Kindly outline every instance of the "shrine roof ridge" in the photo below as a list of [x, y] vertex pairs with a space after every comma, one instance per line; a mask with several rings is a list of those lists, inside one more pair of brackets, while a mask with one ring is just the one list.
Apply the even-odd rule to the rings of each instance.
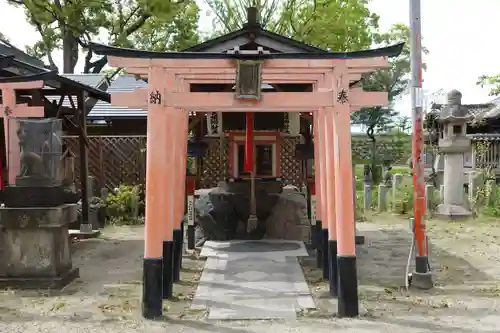
[[64, 86], [83, 91], [87, 92], [90, 96], [102, 101], [110, 102], [111, 98], [109, 93], [103, 91], [71, 79], [58, 74], [58, 71], [49, 71], [31, 75], [18, 76], [6, 77], [0, 78], [0, 83], [9, 83], [30, 82], [39, 80], [44, 81], [45, 84], [51, 88], [58, 89], [64, 88]]
[[397, 57], [401, 52], [405, 43], [400, 43], [385, 47], [375, 49], [347, 52], [324, 52], [312, 53], [308, 52], [290, 53], [268, 53], [256, 54], [234, 53], [212, 52], [192, 52], [188, 51], [172, 52], [162, 52], [148, 51], [125, 48], [114, 47], [97, 43], [90, 43], [89, 47], [95, 54], [107, 56], [112, 56], [128, 58], [161, 59], [243, 59], [255, 60], [278, 59], [353, 59], [379, 57]]

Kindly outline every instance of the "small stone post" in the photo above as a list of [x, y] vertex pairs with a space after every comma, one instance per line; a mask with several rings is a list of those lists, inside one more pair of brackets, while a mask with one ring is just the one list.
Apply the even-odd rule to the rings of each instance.
[[104, 187], [105, 188], [101, 188], [100, 192], [100, 196], [103, 201], [106, 201], [108, 197], [109, 193], [109, 192], [108, 188]]
[[393, 175], [392, 190], [392, 201], [395, 202], [397, 198], [397, 191], [399, 188], [403, 180], [403, 175], [398, 173]]
[[371, 185], [367, 184], [365, 184], [363, 190], [363, 205], [364, 211], [365, 213], [370, 211], [371, 210], [372, 196], [372, 192]]
[[138, 219], [139, 211], [139, 195], [138, 193], [134, 193], [134, 194], [131, 201], [131, 216], [135, 221]]
[[440, 202], [441, 204], [444, 203], [444, 189], [445, 189], [444, 185], [440, 185]]
[[379, 184], [378, 189], [379, 193], [378, 198], [378, 212], [383, 212], [387, 211], [387, 202], [388, 186], [384, 184]]
[[434, 192], [435, 189], [433, 185], [428, 184], [425, 188], [426, 208], [427, 217], [428, 216], [432, 216], [433, 212]]
[[92, 229], [91, 231], [89, 228], [88, 232], [92, 232], [92, 230], [94, 230], [98, 230], [100, 227], [99, 219], [98, 214], [98, 209], [93, 199], [95, 195], [97, 186], [97, 182], [96, 178], [92, 176], [88, 176], [87, 181], [87, 194], [89, 205], [89, 227], [90, 225]]

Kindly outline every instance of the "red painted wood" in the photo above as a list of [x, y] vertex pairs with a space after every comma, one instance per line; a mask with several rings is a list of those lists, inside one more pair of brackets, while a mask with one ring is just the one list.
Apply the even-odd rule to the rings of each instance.
[[245, 159], [244, 168], [245, 172], [253, 173], [254, 169], [254, 154], [253, 131], [253, 126], [254, 128], [253, 119], [253, 112], [246, 112], [246, 121], [245, 144]]

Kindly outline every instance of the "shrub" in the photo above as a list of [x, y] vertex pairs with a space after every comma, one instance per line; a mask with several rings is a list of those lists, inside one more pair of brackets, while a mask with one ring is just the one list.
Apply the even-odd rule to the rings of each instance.
[[140, 196], [140, 186], [120, 185], [117, 189], [109, 194], [106, 201], [107, 215], [108, 219], [107, 223], [112, 224], [143, 224], [143, 219], [139, 217], [139, 207], [141, 203]]
[[413, 208], [413, 185], [411, 179], [404, 177], [402, 182], [399, 187], [396, 191], [394, 197], [391, 192], [389, 195], [389, 206], [393, 213], [400, 214], [406, 214], [410, 212]]

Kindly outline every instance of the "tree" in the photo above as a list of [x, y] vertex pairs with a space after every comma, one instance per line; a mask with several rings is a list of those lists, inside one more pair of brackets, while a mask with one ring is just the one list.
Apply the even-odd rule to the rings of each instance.
[[[245, 11], [247, 6], [256, 5], [262, 17], [261, 22], [268, 30], [323, 49], [333, 51], [352, 51], [370, 48], [375, 44], [379, 46], [385, 46], [409, 40], [409, 28], [404, 25], [396, 25], [387, 33], [378, 33], [378, 23], [379, 17], [368, 9], [369, 0], [285, 0], [281, 1], [267, 0], [253, 2], [249, 0], [207, 0], [216, 17], [214, 30], [219, 33], [232, 31], [242, 26], [246, 19]], [[391, 68], [387, 70], [382, 70], [363, 78], [363, 89], [370, 91], [388, 91], [391, 105], [387, 107], [369, 108], [363, 109], [353, 115], [352, 123], [363, 125], [372, 143], [372, 167], [375, 165], [376, 142], [375, 133], [390, 129], [393, 125], [393, 121], [397, 113], [392, 107], [393, 100], [405, 92], [408, 84], [410, 67], [409, 48], [408, 43], [404, 49], [402, 55], [396, 59], [391, 60]]]
[[214, 29], [216, 34], [227, 33], [239, 29], [246, 21], [246, 7], [256, 6], [261, 17], [260, 22], [268, 30], [320, 48], [335, 51], [359, 50], [370, 47], [373, 39], [373, 34], [378, 27], [378, 16], [368, 10], [368, 0], [240, 0], [206, 0], [215, 16]]
[[213, 37], [225, 34], [240, 29], [247, 20], [247, 16], [246, 11], [248, 7], [256, 7], [260, 17], [260, 23], [268, 28], [273, 29], [279, 15], [290, 1], [291, 0], [256, 0], [205, 0], [215, 17], [213, 24]]
[[495, 96], [500, 95], [500, 74], [497, 74], [493, 75], [483, 75], [479, 77], [476, 83], [476, 85], [478, 85], [482, 88], [486, 86], [490, 87], [489, 95], [491, 96]]
[[[401, 53], [398, 57], [390, 59], [390, 68], [378, 71], [364, 77], [362, 83], [364, 90], [369, 91], [388, 91], [389, 106], [385, 107], [380, 107], [364, 108], [357, 112], [353, 113], [351, 119], [353, 124], [363, 125], [366, 129], [366, 133], [372, 143], [371, 158], [372, 169], [379, 163], [376, 153], [376, 133], [388, 131], [395, 126], [395, 117], [399, 114], [393, 107], [394, 101], [400, 96], [407, 92], [410, 82], [411, 61], [410, 56], [410, 29], [405, 25], [401, 24], [397, 24], [392, 26], [388, 32], [382, 33], [378, 33], [374, 35], [374, 42], [380, 47], [391, 45], [401, 42], [405, 42], [405, 45]], [[423, 54], [428, 53], [427, 49], [423, 48]]]
[[406, 116], [399, 116], [394, 122], [394, 128], [397, 132], [406, 133], [410, 132], [411, 134], [412, 126], [412, 121], [410, 117]]
[[198, 41], [198, 36], [196, 31], [199, 11], [194, 0], [70, 0], [7, 0], [9, 4], [24, 8], [29, 23], [39, 32], [41, 39], [35, 45], [26, 47], [28, 53], [39, 58], [46, 57], [52, 69], [58, 69], [53, 58], [53, 51], [63, 49], [63, 73], [73, 73], [82, 51], [86, 52], [85, 59], [84, 73], [99, 73], [107, 63], [106, 57], [101, 57], [95, 60], [92, 52], [88, 48], [89, 42], [99, 40], [101, 36], [106, 36], [108, 44], [121, 47], [133, 47], [137, 46], [144, 49], [169, 50], [190, 46]]

